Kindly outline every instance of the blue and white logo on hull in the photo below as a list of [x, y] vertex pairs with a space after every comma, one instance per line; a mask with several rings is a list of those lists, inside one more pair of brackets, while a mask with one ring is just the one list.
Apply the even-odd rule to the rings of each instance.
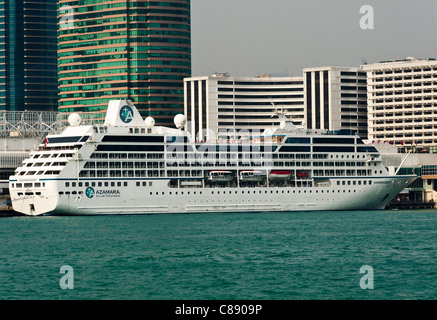
[[92, 187], [88, 187], [85, 192], [86, 196], [89, 198], [93, 198], [95, 193], [94, 189]]
[[120, 112], [120, 119], [125, 123], [129, 123], [133, 120], [133, 116], [134, 116], [132, 108], [130, 106], [124, 105], [126, 106], [121, 107]]

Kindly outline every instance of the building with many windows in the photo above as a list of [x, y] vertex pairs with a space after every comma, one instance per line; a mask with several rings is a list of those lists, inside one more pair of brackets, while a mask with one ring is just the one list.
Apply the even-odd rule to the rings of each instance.
[[173, 125], [173, 119], [176, 114], [184, 112], [183, 78], [191, 76], [191, 47], [190, 0], [146, 1], [60, 0], [58, 4], [59, 18], [68, 21], [67, 15], [73, 17], [70, 24], [61, 25], [58, 34], [59, 106], [59, 112], [84, 112], [92, 114], [98, 119], [104, 119], [109, 99], [129, 99], [136, 105], [143, 117], [152, 116], [158, 125]]
[[307, 124], [307, 128], [321, 129], [325, 129], [333, 131], [344, 130], [350, 130], [355, 132], [363, 139], [367, 139], [367, 98], [366, 73], [360, 68], [328, 66], [330, 67], [304, 68], [303, 74], [305, 85], [305, 120]]
[[304, 126], [304, 90], [302, 77], [271, 77], [266, 75], [255, 77], [232, 77], [228, 74], [215, 74], [210, 76], [188, 78], [184, 80], [185, 100], [184, 113], [187, 118], [187, 130], [199, 140], [209, 139], [212, 135], [237, 136], [260, 132], [269, 127], [279, 125], [279, 118], [274, 114], [278, 111], [284, 112], [286, 116], [292, 119], [296, 126]]
[[367, 73], [368, 81], [368, 110], [369, 140], [389, 141], [400, 147], [407, 146], [413, 146], [437, 152], [437, 124], [435, 120], [437, 115], [437, 61], [433, 59], [425, 59], [405, 58], [407, 59], [387, 61], [362, 66]]
[[57, 111], [57, 90], [56, 35], [57, 26], [56, 13], [56, 2], [44, 0], [22, 1], [6, 0], [0, 2], [0, 110], [9, 111]]

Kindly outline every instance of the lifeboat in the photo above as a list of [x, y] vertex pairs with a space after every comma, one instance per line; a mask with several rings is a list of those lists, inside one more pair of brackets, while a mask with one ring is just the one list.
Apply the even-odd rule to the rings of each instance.
[[209, 172], [208, 175], [207, 179], [212, 182], [228, 182], [234, 179], [234, 173], [230, 171], [225, 171], [215, 170]]
[[269, 179], [272, 180], [286, 180], [290, 178], [292, 173], [291, 171], [280, 171], [274, 170], [276, 171], [271, 171], [269, 175]]
[[240, 172], [240, 176], [239, 177], [240, 181], [249, 182], [259, 182], [263, 180], [265, 176], [265, 173], [261, 171], [247, 170], [245, 170]]

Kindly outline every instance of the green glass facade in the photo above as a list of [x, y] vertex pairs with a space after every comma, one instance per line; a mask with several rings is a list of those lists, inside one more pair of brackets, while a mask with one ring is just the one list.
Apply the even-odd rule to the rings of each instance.
[[11, 111], [56, 111], [58, 106], [57, 97], [58, 92], [57, 85], [57, 71], [56, 54], [57, 40], [56, 2], [47, 0], [20, 1], [12, 0], [0, 1], [0, 110]]
[[67, 21], [64, 14], [68, 9], [73, 17], [73, 25], [69, 28], [59, 27], [58, 38], [59, 112], [84, 112], [98, 114], [103, 120], [109, 100], [116, 99], [131, 99], [144, 117], [153, 116], [158, 125], [173, 125], [173, 119], [176, 114], [183, 113], [183, 78], [191, 76], [191, 47], [190, 0], [148, 1], [117, 1], [83, 0], [79, 1], [58, 1], [58, 18]]

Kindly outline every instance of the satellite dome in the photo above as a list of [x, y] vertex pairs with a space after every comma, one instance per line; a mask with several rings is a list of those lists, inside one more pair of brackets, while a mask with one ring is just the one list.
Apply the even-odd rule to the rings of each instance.
[[151, 117], [149, 117], [151, 116], [147, 117], [144, 121], [146, 125], [146, 127], [150, 128], [154, 126], [155, 124], [155, 120]]
[[70, 125], [71, 126], [79, 126], [81, 122], [81, 116], [77, 113], [73, 113], [68, 116], [68, 121]]
[[179, 114], [175, 116], [174, 121], [175, 124], [178, 129], [182, 129], [185, 125], [187, 121], [186, 122], [186, 118], [183, 114]]

